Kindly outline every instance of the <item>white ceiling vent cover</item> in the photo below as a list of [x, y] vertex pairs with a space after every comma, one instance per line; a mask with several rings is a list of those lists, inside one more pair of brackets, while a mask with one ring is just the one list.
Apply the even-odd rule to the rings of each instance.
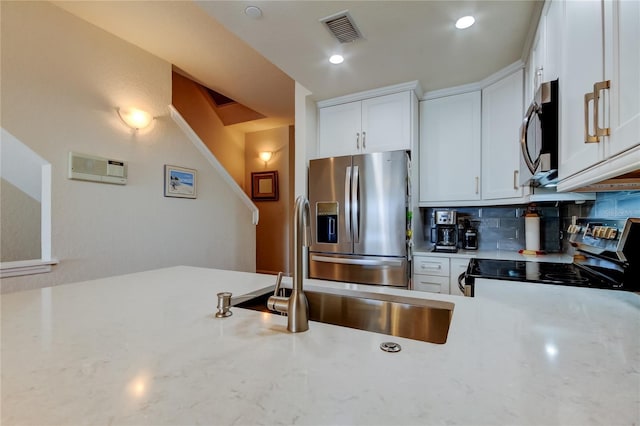
[[362, 34], [356, 26], [353, 19], [347, 10], [346, 10], [321, 19], [320, 22], [324, 23], [332, 34], [342, 43], [347, 43], [362, 38]]

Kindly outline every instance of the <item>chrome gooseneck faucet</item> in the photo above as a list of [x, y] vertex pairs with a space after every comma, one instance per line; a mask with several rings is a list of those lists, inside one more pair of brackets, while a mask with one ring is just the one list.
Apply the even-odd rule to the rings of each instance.
[[287, 330], [291, 332], [303, 332], [308, 330], [308, 326], [309, 312], [307, 299], [303, 291], [303, 246], [309, 246], [311, 238], [309, 202], [305, 197], [299, 196], [296, 200], [295, 204], [294, 217], [295, 222], [294, 231], [295, 250], [294, 255], [293, 288], [291, 295], [287, 297], [277, 295], [280, 285], [281, 275], [279, 275], [273, 296], [269, 297], [267, 307], [271, 310], [288, 314], [288, 320]]

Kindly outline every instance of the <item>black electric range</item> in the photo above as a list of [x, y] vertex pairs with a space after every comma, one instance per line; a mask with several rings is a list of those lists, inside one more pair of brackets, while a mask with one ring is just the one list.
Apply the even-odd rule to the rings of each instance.
[[465, 275], [459, 278], [460, 289], [468, 296], [473, 296], [475, 291], [475, 279], [480, 278], [547, 284], [621, 290], [640, 291], [640, 219], [632, 218], [624, 220], [581, 219], [566, 230], [570, 236], [569, 243], [575, 248], [574, 263], [559, 263], [513, 260], [471, 259]]

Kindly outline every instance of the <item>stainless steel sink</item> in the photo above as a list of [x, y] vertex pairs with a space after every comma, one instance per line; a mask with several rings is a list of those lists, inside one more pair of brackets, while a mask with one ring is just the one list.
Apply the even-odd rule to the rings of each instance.
[[[342, 326], [433, 343], [442, 344], [446, 343], [449, 328], [453, 313], [454, 304], [449, 302], [421, 299], [417, 299], [377, 293], [342, 294], [333, 292], [324, 292], [305, 291], [309, 305], [309, 319], [313, 321]], [[266, 294], [236, 305], [237, 307], [269, 312], [265, 305], [270, 294]]]

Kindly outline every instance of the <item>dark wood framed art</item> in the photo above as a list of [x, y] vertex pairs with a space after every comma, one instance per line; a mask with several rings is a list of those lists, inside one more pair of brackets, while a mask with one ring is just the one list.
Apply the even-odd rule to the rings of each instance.
[[278, 171], [267, 171], [265, 172], [251, 172], [252, 192], [252, 199], [258, 201], [277, 201], [279, 196], [278, 189]]

